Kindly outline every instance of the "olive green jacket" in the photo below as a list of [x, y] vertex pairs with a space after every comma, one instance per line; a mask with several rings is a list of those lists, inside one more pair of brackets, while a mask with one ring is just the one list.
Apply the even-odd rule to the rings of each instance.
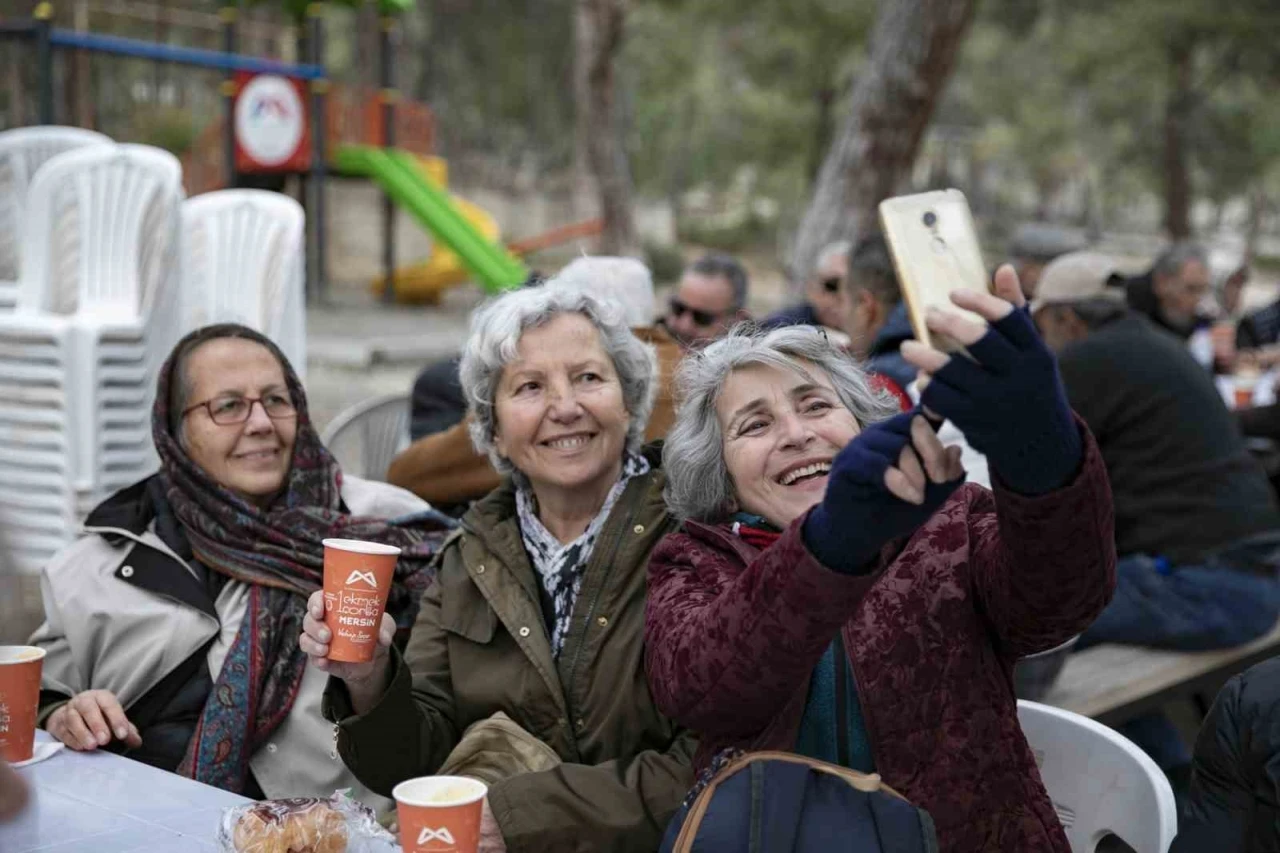
[[585, 574], [560, 659], [554, 659], [539, 597], [539, 582], [522, 545], [512, 486], [508, 482], [477, 504], [463, 519], [463, 532], [445, 543], [435, 584], [427, 591], [404, 656], [395, 653], [390, 686], [375, 708], [355, 717], [344, 684], [332, 678], [326, 692], [325, 717], [337, 723], [337, 748], [350, 769], [372, 790], [388, 795], [397, 782], [437, 771], [469, 725], [501, 711], [554, 749], [564, 763], [553, 769], [517, 776], [490, 787], [489, 802], [510, 851], [656, 851], [667, 823], [692, 784], [691, 760], [697, 742], [656, 710], [647, 685], [643, 646], [648, 554], [675, 525], [662, 502], [663, 473], [656, 470], [630, 481], [603, 527]]

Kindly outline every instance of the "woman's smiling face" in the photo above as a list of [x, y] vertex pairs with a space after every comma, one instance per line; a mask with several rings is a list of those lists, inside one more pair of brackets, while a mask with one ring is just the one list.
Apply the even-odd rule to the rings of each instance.
[[717, 416], [722, 430], [724, 459], [735, 490], [736, 509], [761, 516], [780, 528], [784, 528], [823, 498], [833, 457], [860, 432], [855, 416], [842, 403], [829, 376], [813, 364], [801, 363], [795, 371], [762, 364], [737, 369], [727, 378], [717, 402]]
[[624, 404], [621, 380], [595, 326], [584, 315], [564, 312], [540, 326], [522, 332], [515, 359], [503, 368], [495, 396], [495, 448], [530, 480], [536, 492], [546, 488], [578, 489], [612, 485], [620, 471], [631, 417]]

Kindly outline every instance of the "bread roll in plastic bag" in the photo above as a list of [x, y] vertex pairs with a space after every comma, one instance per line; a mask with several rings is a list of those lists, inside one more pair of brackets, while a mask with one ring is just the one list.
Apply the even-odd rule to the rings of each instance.
[[220, 853], [399, 853], [400, 848], [394, 837], [379, 824], [373, 810], [349, 797], [346, 791], [339, 791], [327, 799], [309, 798], [267, 800], [224, 809], [216, 840]]

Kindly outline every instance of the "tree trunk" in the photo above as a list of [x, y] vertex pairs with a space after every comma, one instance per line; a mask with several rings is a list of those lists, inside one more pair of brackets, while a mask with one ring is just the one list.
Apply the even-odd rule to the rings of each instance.
[[575, 60], [572, 68], [575, 111], [572, 187], [575, 216], [582, 218], [594, 217], [600, 214], [597, 208], [597, 190], [592, 168], [590, 149], [592, 121], [589, 107], [591, 96], [589, 76], [590, 64], [587, 58], [591, 47], [592, 24], [585, 0], [576, 0], [574, 11]]
[[584, 155], [595, 184], [603, 226], [599, 250], [604, 254], [639, 255], [640, 249], [631, 204], [631, 183], [627, 158], [620, 130], [615, 85], [615, 60], [622, 41], [628, 0], [577, 0], [575, 14], [575, 87], [576, 109], [575, 157]]
[[1193, 62], [1193, 43], [1189, 40], [1180, 40], [1170, 48], [1171, 90], [1167, 99], [1164, 120], [1164, 152], [1165, 228], [1173, 240], [1187, 239], [1191, 234], [1190, 216], [1191, 194], [1187, 142], [1193, 99], [1192, 84]]
[[937, 100], [951, 72], [964, 35], [972, 20], [977, 0], [898, 0], [882, 3], [871, 37], [871, 54], [850, 95], [849, 110], [827, 154], [810, 203], [797, 234], [791, 272], [796, 287], [808, 276], [821, 248], [831, 241], [863, 235], [876, 228], [876, 207], [880, 201], [893, 195], [910, 171]]
[[1242, 265], [1247, 266], [1252, 265], [1256, 256], [1258, 244], [1261, 236], [1266, 208], [1266, 197], [1265, 190], [1260, 186], [1255, 186], [1249, 194], [1249, 201], [1248, 220], [1246, 228], [1244, 255]]
[[811, 143], [809, 161], [806, 173], [810, 181], [817, 180], [834, 132], [834, 109], [837, 92], [834, 86], [827, 85], [820, 88], [815, 94], [815, 102], [817, 110], [814, 139]]

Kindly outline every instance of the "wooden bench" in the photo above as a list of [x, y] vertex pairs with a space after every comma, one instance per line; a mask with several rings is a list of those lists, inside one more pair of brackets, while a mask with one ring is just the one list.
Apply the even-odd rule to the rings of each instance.
[[1188, 653], [1122, 645], [1102, 644], [1071, 655], [1052, 689], [1039, 701], [1087, 716], [1113, 727], [1142, 714], [1157, 709], [1171, 700], [1206, 691], [1215, 692], [1224, 680], [1258, 662], [1280, 654], [1280, 623], [1270, 633], [1246, 645], [1224, 650]]

